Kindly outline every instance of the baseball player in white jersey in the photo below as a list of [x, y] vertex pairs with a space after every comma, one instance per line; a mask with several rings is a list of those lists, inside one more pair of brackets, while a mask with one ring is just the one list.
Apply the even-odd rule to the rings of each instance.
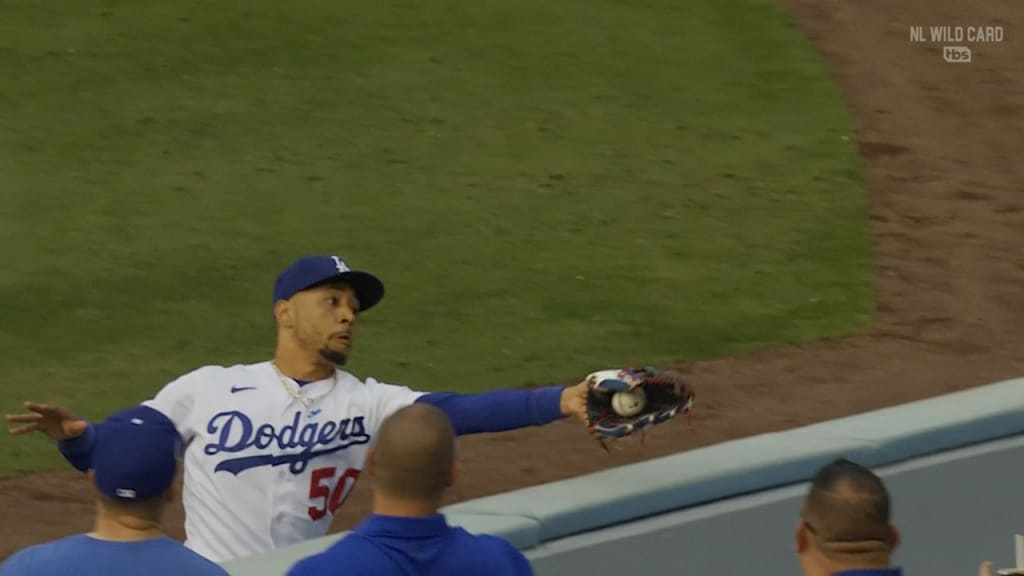
[[[428, 393], [367, 378], [362, 380], [342, 370], [351, 350], [357, 315], [376, 305], [385, 292], [381, 281], [367, 272], [352, 270], [337, 256], [307, 256], [298, 259], [280, 274], [274, 287], [273, 312], [278, 328], [274, 360], [250, 364], [203, 366], [168, 383], [146, 404], [169, 416], [186, 441], [183, 494], [187, 546], [217, 563], [327, 534], [334, 515], [358, 480], [367, 450], [384, 418], [413, 402], [429, 402], [447, 412], [459, 434], [500, 431], [547, 423], [571, 415], [585, 421], [586, 383], [528, 390], [500, 390], [476, 394]], [[95, 427], [59, 406], [26, 402], [27, 413], [6, 416], [15, 435], [38, 431], [58, 441], [60, 451], [78, 470], [89, 470]]]

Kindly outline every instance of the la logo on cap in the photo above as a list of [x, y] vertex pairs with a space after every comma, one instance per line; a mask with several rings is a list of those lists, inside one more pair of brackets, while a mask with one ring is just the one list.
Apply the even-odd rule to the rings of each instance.
[[348, 266], [340, 258], [336, 256], [332, 256], [332, 258], [338, 271], [342, 273], [349, 271]]

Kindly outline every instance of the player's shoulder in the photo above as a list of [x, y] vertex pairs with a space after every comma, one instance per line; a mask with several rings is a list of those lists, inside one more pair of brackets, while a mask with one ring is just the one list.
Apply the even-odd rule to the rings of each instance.
[[490, 534], [473, 534], [461, 527], [453, 527], [459, 534], [460, 546], [464, 548], [471, 548], [477, 557], [487, 562], [494, 574], [532, 575], [532, 567], [524, 554], [505, 538]]
[[361, 378], [349, 372], [338, 369], [339, 381], [364, 388], [371, 389], [394, 390], [412, 390], [407, 385], [390, 382], [371, 376]]
[[184, 422], [202, 399], [209, 399], [232, 393], [237, 389], [247, 390], [261, 387], [273, 377], [269, 362], [251, 364], [218, 365], [212, 364], [200, 366], [182, 374], [164, 385], [154, 398], [144, 403], [163, 411], [176, 422]]
[[468, 541], [472, 541], [475, 545], [492, 551], [506, 553], [513, 553], [513, 555], [518, 555], [522, 553], [517, 549], [506, 539], [496, 535], [481, 533], [472, 533], [461, 527], [456, 527], [456, 530], [460, 531], [463, 539]]
[[230, 573], [220, 565], [175, 541], [176, 567], [180, 573], [201, 576], [226, 576]]
[[339, 565], [344, 565], [346, 573], [361, 576], [378, 573], [380, 567], [387, 567], [387, 557], [371, 542], [357, 533], [349, 533], [321, 552], [304, 558], [296, 562], [287, 572], [287, 576], [317, 576], [333, 573]]
[[208, 364], [199, 366], [185, 373], [182, 377], [199, 378], [215, 378], [229, 376], [250, 376], [254, 374], [263, 374], [273, 371], [272, 363], [269, 361], [258, 361], [260, 362], [225, 364]]
[[73, 561], [81, 555], [77, 550], [85, 537], [81, 535], [74, 535], [55, 540], [33, 545], [19, 550], [0, 563], [0, 576], [16, 576], [54, 572], [54, 568], [65, 565]]
[[246, 364], [240, 363], [228, 365], [210, 364], [200, 366], [192, 369], [182, 374], [170, 382], [169, 385], [180, 386], [194, 386], [217, 382], [221, 383], [229, 381], [248, 380], [271, 373], [272, 369], [270, 362], [250, 363]]
[[43, 543], [24, 548], [12, 554], [5, 560], [0, 563], [0, 575], [7, 576], [18, 576], [24, 574], [29, 574], [38, 573], [38, 568], [36, 565], [39, 559], [47, 556], [47, 552], [53, 548], [53, 543]]
[[426, 393], [402, 384], [391, 383], [385, 382], [373, 377], [367, 377], [361, 380], [350, 374], [338, 371], [344, 375], [339, 382], [344, 382], [339, 388], [339, 393], [344, 394], [355, 392], [370, 401], [381, 409], [380, 414], [386, 415], [401, 406], [415, 402]]

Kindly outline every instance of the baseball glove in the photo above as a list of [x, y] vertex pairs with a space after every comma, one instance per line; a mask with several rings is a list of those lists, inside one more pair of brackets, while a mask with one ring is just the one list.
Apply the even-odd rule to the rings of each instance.
[[681, 373], [647, 367], [636, 369], [614, 369], [597, 371], [588, 375], [587, 414], [589, 428], [607, 451], [606, 441], [618, 439], [643, 431], [648, 427], [662, 424], [680, 414], [688, 414], [693, 404], [695, 394]]

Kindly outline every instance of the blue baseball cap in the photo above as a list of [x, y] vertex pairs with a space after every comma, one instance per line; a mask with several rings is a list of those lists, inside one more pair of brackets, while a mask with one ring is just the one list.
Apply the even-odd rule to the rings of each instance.
[[160, 495], [173, 485], [183, 448], [183, 441], [173, 422], [158, 410], [141, 405], [115, 413], [103, 422], [97, 425], [92, 468], [97, 486], [102, 493], [118, 500], [142, 502]]
[[376, 276], [364, 271], [352, 270], [339, 256], [319, 255], [300, 257], [279, 274], [274, 287], [273, 302], [289, 299], [296, 293], [321, 283], [332, 280], [341, 280], [351, 286], [358, 297], [360, 311], [368, 310], [380, 301], [384, 294], [384, 285]]

